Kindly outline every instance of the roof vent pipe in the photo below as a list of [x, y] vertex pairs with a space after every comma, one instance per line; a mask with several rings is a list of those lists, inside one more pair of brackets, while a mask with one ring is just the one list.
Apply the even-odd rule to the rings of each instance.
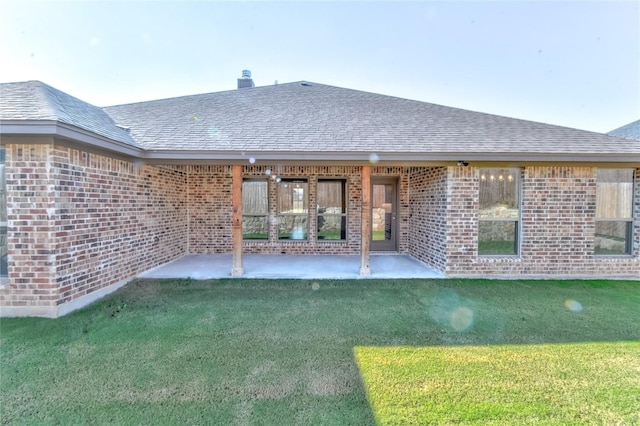
[[251, 78], [251, 71], [249, 70], [242, 70], [242, 78], [238, 79], [238, 89], [245, 88], [250, 88], [254, 87], [254, 83], [252, 79]]

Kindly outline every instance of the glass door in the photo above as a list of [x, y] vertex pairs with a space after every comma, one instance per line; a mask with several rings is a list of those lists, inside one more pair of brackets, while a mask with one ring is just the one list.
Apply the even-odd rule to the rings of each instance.
[[372, 202], [371, 221], [372, 232], [371, 237], [371, 251], [397, 251], [397, 181], [395, 178], [372, 178], [372, 194], [371, 198]]

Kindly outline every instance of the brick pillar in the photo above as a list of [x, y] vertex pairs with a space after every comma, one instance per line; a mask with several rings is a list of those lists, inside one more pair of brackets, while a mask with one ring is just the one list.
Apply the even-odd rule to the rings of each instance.
[[18, 145], [6, 144], [6, 169], [8, 236], [8, 271], [7, 284], [0, 289], [0, 303], [2, 316], [25, 315], [55, 317], [60, 292], [56, 281], [56, 249], [55, 226], [57, 211], [55, 203], [55, 186], [52, 176], [50, 156], [52, 146], [48, 144]]
[[362, 225], [361, 232], [361, 257], [360, 276], [367, 276], [371, 275], [369, 258], [370, 254], [371, 217], [371, 166], [362, 166], [362, 202], [361, 221]]

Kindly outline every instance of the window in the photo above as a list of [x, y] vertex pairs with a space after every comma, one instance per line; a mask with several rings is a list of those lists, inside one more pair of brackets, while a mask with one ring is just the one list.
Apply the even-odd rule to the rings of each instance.
[[5, 277], [8, 275], [7, 260], [7, 254], [8, 250], [7, 241], [7, 215], [6, 192], [5, 163], [5, 149], [0, 147], [0, 277]]
[[268, 202], [268, 182], [264, 180], [244, 180], [242, 186], [242, 211], [243, 215], [242, 222], [243, 239], [263, 240], [269, 238], [269, 226], [268, 219], [269, 215]]
[[282, 179], [277, 186], [277, 195], [278, 203], [277, 207], [278, 223], [278, 239], [304, 240], [308, 238], [308, 184], [306, 180], [298, 179]]
[[317, 186], [317, 240], [346, 240], [346, 207], [345, 190], [346, 184], [345, 180], [319, 180]]
[[479, 198], [480, 206], [479, 218], [478, 255], [518, 255], [520, 206], [519, 195], [519, 170], [514, 168], [488, 168], [480, 170]]
[[598, 169], [596, 176], [596, 204], [595, 243], [595, 255], [612, 255], [631, 254], [632, 243], [633, 203], [633, 169]]

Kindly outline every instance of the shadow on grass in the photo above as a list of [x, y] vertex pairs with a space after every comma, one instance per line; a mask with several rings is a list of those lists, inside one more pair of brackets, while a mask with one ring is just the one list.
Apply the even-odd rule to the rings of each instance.
[[289, 280], [233, 280], [205, 281], [183, 280], [135, 281], [95, 305], [58, 320], [34, 319], [2, 319], [0, 387], [3, 422], [90, 423], [135, 423], [246, 424], [251, 422], [286, 424], [373, 424], [374, 420], [353, 352], [354, 347], [496, 345], [639, 340], [640, 283], [631, 281], [364, 280], [311, 281]]

